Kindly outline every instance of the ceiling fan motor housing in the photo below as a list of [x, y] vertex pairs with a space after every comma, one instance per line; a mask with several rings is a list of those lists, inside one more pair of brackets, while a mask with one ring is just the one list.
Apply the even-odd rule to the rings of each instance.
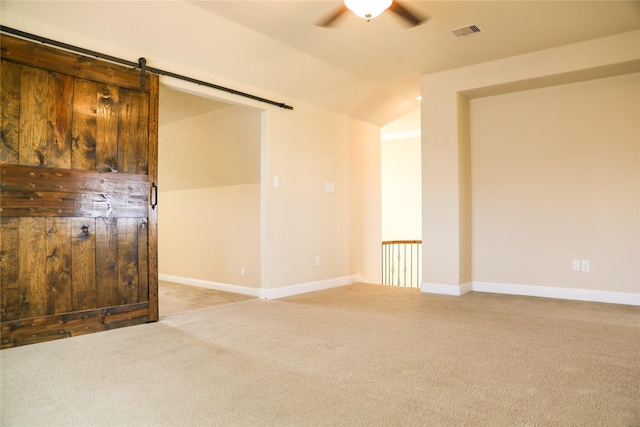
[[380, 15], [385, 10], [391, 6], [393, 0], [345, 0], [344, 2], [346, 7], [359, 17], [368, 21]]

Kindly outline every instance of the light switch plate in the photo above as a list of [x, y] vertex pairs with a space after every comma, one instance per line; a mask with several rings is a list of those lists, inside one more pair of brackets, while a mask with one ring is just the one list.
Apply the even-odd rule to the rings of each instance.
[[324, 191], [327, 192], [335, 192], [335, 183], [331, 182], [325, 182], [324, 185]]

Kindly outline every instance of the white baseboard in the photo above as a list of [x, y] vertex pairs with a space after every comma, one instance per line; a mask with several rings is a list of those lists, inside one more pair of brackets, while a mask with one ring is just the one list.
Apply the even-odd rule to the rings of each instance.
[[163, 274], [159, 274], [159, 280], [188, 285], [259, 297], [262, 299], [274, 299], [341, 286], [347, 285], [360, 282], [366, 282], [366, 279], [360, 274], [330, 279], [278, 287], [270, 289], [252, 288], [236, 285], [215, 282], [169, 275]]
[[621, 304], [628, 305], [640, 306], [640, 294], [594, 290], [579, 289], [524, 285], [482, 282], [474, 282], [458, 285], [439, 284], [423, 282], [421, 285], [421, 292], [428, 293], [459, 296], [471, 291], [478, 292], [483, 292], [540, 297], [597, 302]]
[[531, 296], [562, 299], [609, 303], [640, 306], [640, 294], [594, 290], [538, 286], [480, 282], [473, 282], [473, 291], [482, 292], [500, 293], [505, 294]]
[[420, 286], [421, 292], [428, 293], [448, 295], [457, 296], [464, 295], [472, 290], [472, 283], [467, 283], [460, 285], [456, 285], [440, 284], [424, 282]]
[[260, 289], [260, 298], [265, 299], [275, 299], [311, 292], [347, 285], [360, 282], [364, 279], [359, 273], [355, 275], [345, 276], [336, 278], [310, 282], [291, 285], [267, 289]]
[[195, 279], [163, 274], [159, 274], [159, 280], [188, 285], [206, 288], [241, 294], [259, 297], [260, 295], [260, 288], [253, 288], [242, 286]]
[[354, 283], [373, 283], [375, 282], [370, 282], [360, 273], [358, 273], [352, 277], [354, 277]]

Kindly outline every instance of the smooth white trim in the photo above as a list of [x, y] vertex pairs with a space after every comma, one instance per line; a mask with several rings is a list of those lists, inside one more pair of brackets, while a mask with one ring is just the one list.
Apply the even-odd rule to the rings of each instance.
[[316, 281], [285, 286], [269, 289], [244, 287], [242, 286], [188, 278], [163, 274], [159, 274], [159, 280], [211, 289], [219, 290], [258, 297], [262, 299], [275, 299], [310, 292], [357, 283], [368, 283], [363, 275], [359, 273], [354, 275]]
[[482, 282], [475, 282], [458, 285], [439, 284], [423, 282], [421, 285], [421, 292], [437, 294], [459, 296], [471, 291], [482, 292], [541, 297], [572, 300], [620, 304], [627, 305], [640, 306], [640, 294], [594, 290], [525, 285]]
[[482, 282], [473, 282], [473, 291], [484, 292], [552, 298], [596, 302], [611, 303], [629, 305], [640, 306], [640, 294], [594, 290], [537, 286], [496, 283]]
[[269, 289], [260, 289], [260, 293], [259, 297], [263, 299], [276, 299], [300, 294], [310, 292], [327, 289], [335, 287], [343, 286], [359, 282], [363, 279], [362, 274], [357, 274], [355, 275], [345, 276], [336, 278], [310, 282], [290, 285]]
[[473, 282], [470, 282], [460, 285], [461, 291], [461, 295], [471, 292], [473, 290], [472, 283]]
[[236, 285], [215, 282], [169, 275], [163, 274], [159, 274], [159, 280], [205, 288], [218, 290], [259, 297], [260, 295], [260, 289]]
[[467, 283], [460, 285], [454, 285], [442, 284], [423, 282], [420, 288], [421, 292], [428, 293], [458, 296], [464, 295], [472, 290], [472, 283]]
[[374, 283], [369, 281], [360, 273], [358, 273], [352, 277], [354, 277], [354, 283]]
[[[460, 296], [472, 291], [563, 299], [640, 306], [640, 294], [592, 290], [538, 286], [482, 282], [475, 282], [458, 285], [439, 284], [423, 282], [421, 286], [421, 292], [446, 295]], [[259, 297], [263, 299], [275, 299], [310, 292], [357, 283], [369, 283], [360, 273], [355, 275], [291, 285], [270, 289], [261, 289], [188, 278], [163, 274], [159, 274], [159, 280]]]

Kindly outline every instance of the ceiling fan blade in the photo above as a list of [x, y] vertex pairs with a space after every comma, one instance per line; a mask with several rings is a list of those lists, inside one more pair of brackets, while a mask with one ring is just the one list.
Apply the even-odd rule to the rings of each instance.
[[321, 27], [327, 27], [327, 28], [331, 27], [336, 24], [337, 19], [343, 15], [344, 13], [348, 11], [347, 7], [343, 3], [340, 7], [336, 8], [336, 10], [327, 16], [323, 19], [314, 24]]
[[427, 21], [429, 19], [426, 17], [421, 17], [413, 13], [403, 6], [397, 1], [393, 1], [389, 9], [390, 10], [407, 21], [413, 27], [421, 24]]

